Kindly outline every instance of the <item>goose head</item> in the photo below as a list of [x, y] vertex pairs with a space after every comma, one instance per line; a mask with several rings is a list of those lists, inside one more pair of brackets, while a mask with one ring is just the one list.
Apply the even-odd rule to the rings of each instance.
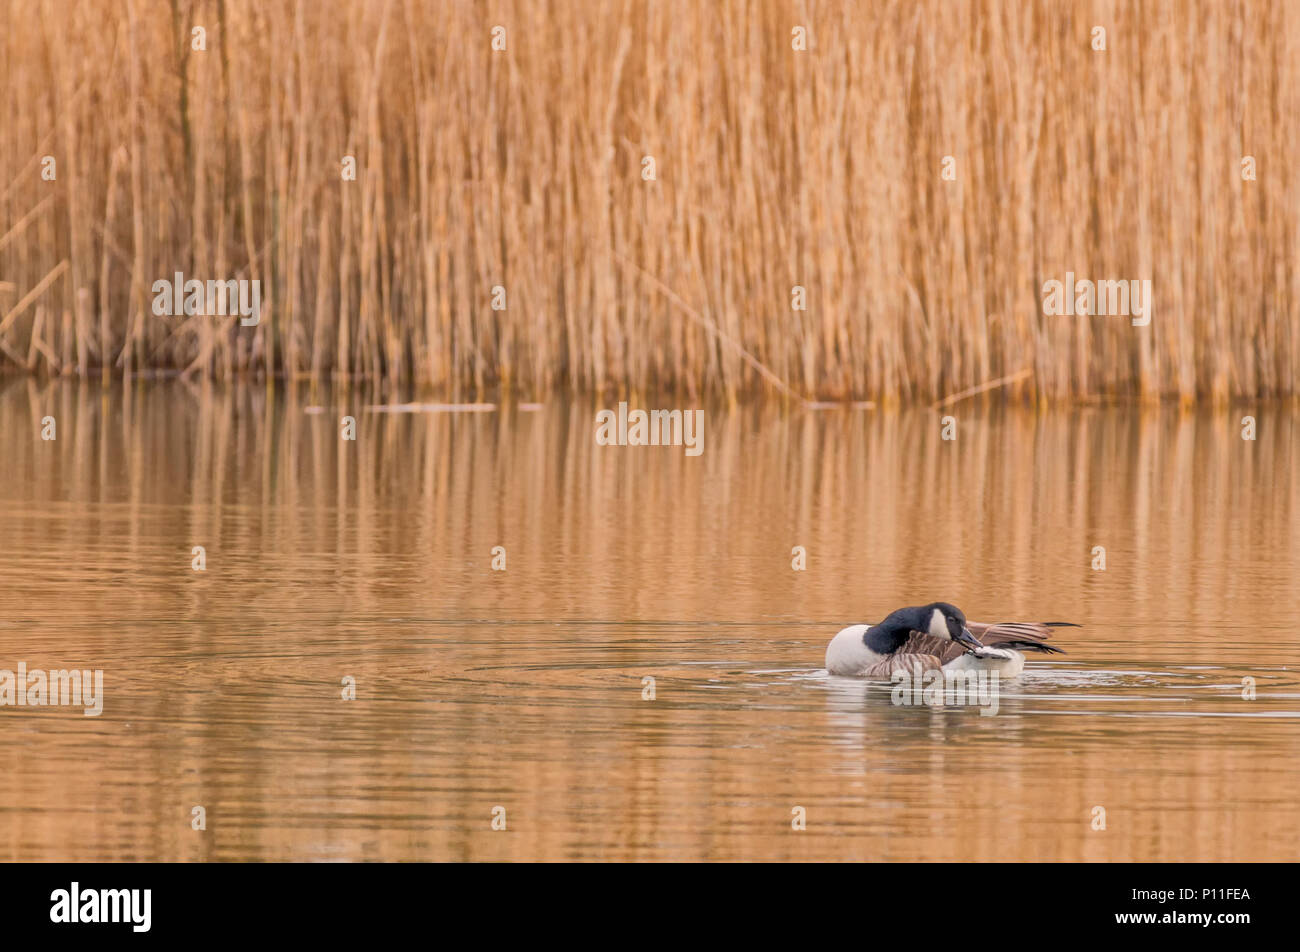
[[956, 642], [969, 650], [984, 647], [972, 634], [967, 626], [967, 619], [963, 612], [951, 603], [935, 602], [916, 610], [919, 614], [918, 622], [915, 626], [916, 630], [924, 631], [936, 638]]

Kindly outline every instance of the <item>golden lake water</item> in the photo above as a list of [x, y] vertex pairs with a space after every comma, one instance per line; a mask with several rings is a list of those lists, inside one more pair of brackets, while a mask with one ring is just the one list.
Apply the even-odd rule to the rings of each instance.
[[[1300, 833], [1300, 434], [1295, 411], [1268, 405], [1191, 412], [1122, 406], [1049, 412], [966, 403], [947, 410], [795, 409], [764, 400], [738, 407], [667, 400], [645, 405], [704, 409], [703, 449], [596, 445], [595, 412], [616, 402], [552, 397], [535, 409], [510, 402], [474, 411], [375, 412], [375, 395], [245, 386], [0, 379], [0, 668], [103, 670], [102, 714], [71, 706], [0, 706], [0, 860], [1295, 860]], [[1023, 678], [1003, 683], [995, 716], [968, 705], [894, 705], [889, 685], [826, 676], [824, 646], [840, 627], [939, 598], [981, 621], [1066, 619], [1084, 626], [1056, 634], [1065, 654], [1032, 658]], [[956, 440], [941, 440], [940, 412], [956, 417]], [[354, 416], [356, 440], [341, 440], [340, 417]], [[1241, 439], [1244, 415], [1256, 417], [1256, 440]]]

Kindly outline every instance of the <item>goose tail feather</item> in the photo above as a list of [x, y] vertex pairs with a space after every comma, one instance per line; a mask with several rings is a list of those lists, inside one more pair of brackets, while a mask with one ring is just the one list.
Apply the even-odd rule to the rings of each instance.
[[1065, 653], [1064, 650], [1042, 642], [1022, 640], [997, 641], [996, 647], [1013, 649], [1020, 651], [1035, 651], [1045, 653]]

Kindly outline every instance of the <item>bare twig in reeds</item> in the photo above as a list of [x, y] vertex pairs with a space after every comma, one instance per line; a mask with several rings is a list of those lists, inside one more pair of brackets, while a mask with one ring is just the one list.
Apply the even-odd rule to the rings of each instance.
[[0, 319], [0, 334], [3, 334], [25, 309], [37, 299], [56, 280], [68, 269], [68, 260], [61, 261], [49, 272], [25, 295], [6, 313]]
[[948, 396], [932, 404], [930, 409], [937, 409], [952, 405], [970, 397], [1014, 384], [1030, 378], [1033, 374], [1032, 369], [1026, 368], [1020, 372], [962, 390], [957, 393]]
[[620, 256], [616, 256], [616, 260], [621, 264], [636, 271], [639, 275], [658, 289], [695, 323], [711, 331], [719, 342], [734, 351], [766, 381], [786, 396], [801, 402], [808, 402], [807, 398], [797, 393], [776, 374], [764, 365], [733, 338], [718, 328], [716, 324], [692, 307], [670, 288], [633, 262], [628, 261]]

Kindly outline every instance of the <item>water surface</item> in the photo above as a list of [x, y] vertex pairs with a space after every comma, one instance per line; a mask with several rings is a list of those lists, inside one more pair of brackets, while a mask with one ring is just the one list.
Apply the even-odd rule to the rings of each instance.
[[[842, 859], [1212, 860], [1295, 859], [1300, 827], [1300, 486], [1296, 415], [1270, 406], [1192, 413], [1120, 407], [1044, 412], [961, 405], [955, 442], [941, 440], [938, 412], [706, 405], [703, 455], [688, 458], [682, 448], [595, 446], [596, 402], [553, 399], [540, 408], [461, 413], [373, 413], [374, 394], [159, 383], [112, 384], [0, 380], [0, 668], [102, 668], [106, 685], [101, 716], [68, 707], [0, 707], [0, 859], [154, 860]], [[939, 597], [981, 620], [1066, 618], [1086, 626], [1058, 635], [1065, 650], [1002, 687], [995, 717], [972, 706], [896, 707], [887, 686], [825, 676], [824, 644], [840, 626]], [[1241, 415], [1258, 417], [1258, 440], [1240, 439]], [[340, 416], [356, 416], [357, 440], [340, 440]], [[57, 440], [41, 440], [43, 417], [55, 416]], [[191, 829], [193, 806], [205, 807], [207, 830]], [[192, 571], [193, 546], [205, 547], [206, 571]], [[807, 570], [792, 570], [793, 547], [805, 547]], [[505, 547], [506, 571], [492, 570], [494, 546]], [[343, 700], [343, 678], [355, 678], [357, 699]], [[495, 807], [504, 807], [506, 830], [491, 829]]]

